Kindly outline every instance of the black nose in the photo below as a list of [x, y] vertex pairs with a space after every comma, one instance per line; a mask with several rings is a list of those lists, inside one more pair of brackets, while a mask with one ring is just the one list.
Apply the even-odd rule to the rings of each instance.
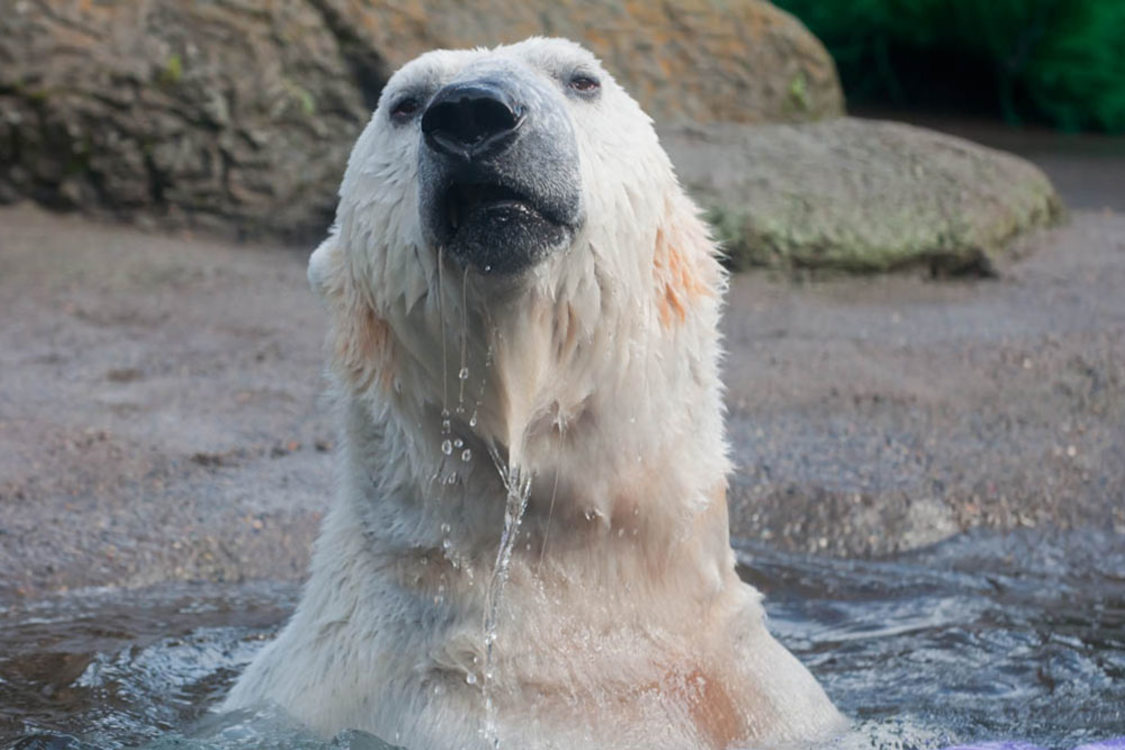
[[524, 120], [523, 109], [502, 86], [491, 82], [478, 81], [470, 83], [453, 84], [442, 89], [435, 96], [422, 117], [421, 128], [428, 146], [435, 151], [465, 161], [484, 158], [501, 152], [514, 142], [517, 132]]

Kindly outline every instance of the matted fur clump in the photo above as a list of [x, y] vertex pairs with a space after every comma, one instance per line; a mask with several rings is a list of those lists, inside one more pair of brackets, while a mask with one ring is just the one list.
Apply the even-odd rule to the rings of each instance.
[[839, 729], [841, 718], [807, 670], [768, 634], [758, 593], [736, 576], [724, 498], [728, 463], [723, 427], [717, 325], [725, 279], [707, 231], [680, 187], [647, 117], [586, 50], [565, 40], [535, 38], [490, 50], [434, 51], [409, 63], [393, 77], [348, 163], [334, 229], [310, 259], [309, 280], [331, 315], [330, 353], [342, 424], [339, 488], [315, 551], [309, 583], [292, 621], [249, 667], [226, 701], [229, 708], [272, 702], [321, 733], [359, 727], [409, 748], [722, 748], [814, 738]]

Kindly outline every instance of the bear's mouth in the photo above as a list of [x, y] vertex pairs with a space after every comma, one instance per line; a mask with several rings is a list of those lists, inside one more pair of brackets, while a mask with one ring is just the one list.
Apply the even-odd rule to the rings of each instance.
[[451, 237], [456, 236], [463, 226], [488, 221], [493, 218], [502, 221], [518, 220], [521, 216], [531, 219], [538, 218], [549, 221], [548, 217], [538, 210], [529, 198], [506, 186], [500, 184], [480, 183], [460, 183], [451, 186], [444, 196], [445, 216]]
[[538, 262], [555, 250], [569, 244], [575, 228], [549, 201], [538, 200], [535, 196], [503, 182], [490, 175], [491, 179], [455, 180], [443, 190], [431, 216], [438, 245], [460, 264], [472, 266], [482, 273], [504, 275], [516, 273]]

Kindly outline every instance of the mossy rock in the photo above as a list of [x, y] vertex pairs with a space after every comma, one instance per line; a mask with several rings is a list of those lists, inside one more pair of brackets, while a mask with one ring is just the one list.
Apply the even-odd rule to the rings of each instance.
[[1049, 180], [1037, 167], [1020, 158], [957, 138], [898, 123], [842, 118], [817, 123], [755, 126], [720, 125], [669, 130], [661, 135], [683, 182], [704, 208], [734, 268], [764, 267], [869, 273], [921, 266], [943, 273], [974, 272], [990, 274], [1012, 240], [1029, 229], [1052, 224], [1062, 214], [1062, 204]]

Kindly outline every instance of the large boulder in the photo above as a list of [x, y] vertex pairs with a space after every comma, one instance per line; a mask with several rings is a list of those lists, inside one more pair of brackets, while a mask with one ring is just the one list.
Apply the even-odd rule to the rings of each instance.
[[200, 224], [291, 232], [325, 225], [331, 218], [334, 193], [349, 147], [366, 116], [364, 89], [340, 52], [338, 41], [314, 7], [300, 0], [280, 0], [259, 11], [253, 3], [180, 2], [173, 0], [108, 3], [63, 2], [47, 4], [14, 1], [0, 20], [0, 198], [26, 196], [52, 206], [75, 207], [127, 216], [156, 214]]
[[571, 38], [591, 48], [656, 121], [794, 122], [843, 114], [843, 99], [834, 64], [821, 43], [792, 16], [763, 0], [685, 0], [674, 3], [565, 0], [521, 3], [508, 0], [436, 0], [392, 4], [370, 0], [315, 0], [338, 35], [365, 49], [376, 50], [393, 68], [434, 47], [463, 47], [516, 41], [535, 34]]
[[726, 124], [665, 130], [661, 136], [683, 182], [706, 210], [736, 269], [752, 266], [870, 272], [922, 265], [940, 273], [972, 272], [992, 274], [1009, 241], [1030, 228], [1050, 224], [1060, 216], [1063, 207], [1049, 180], [1037, 167], [1020, 158], [950, 136], [899, 123], [839, 118], [830, 121], [792, 125], [739, 126]]
[[499, 0], [380, 3], [369, 0], [222, 0], [190, 2], [175, 0], [125, 0], [105, 2], [11, 0], [0, 15], [0, 202], [29, 197], [44, 204], [128, 217], [159, 216], [164, 222], [294, 236], [319, 233], [329, 222], [346, 156], [391, 71], [428, 48], [509, 42], [534, 33], [570, 36], [592, 48], [659, 121], [796, 121], [840, 113], [843, 103], [833, 64], [819, 43], [795, 20], [763, 0], [698, 0], [677, 4], [557, 1], [525, 4]]

